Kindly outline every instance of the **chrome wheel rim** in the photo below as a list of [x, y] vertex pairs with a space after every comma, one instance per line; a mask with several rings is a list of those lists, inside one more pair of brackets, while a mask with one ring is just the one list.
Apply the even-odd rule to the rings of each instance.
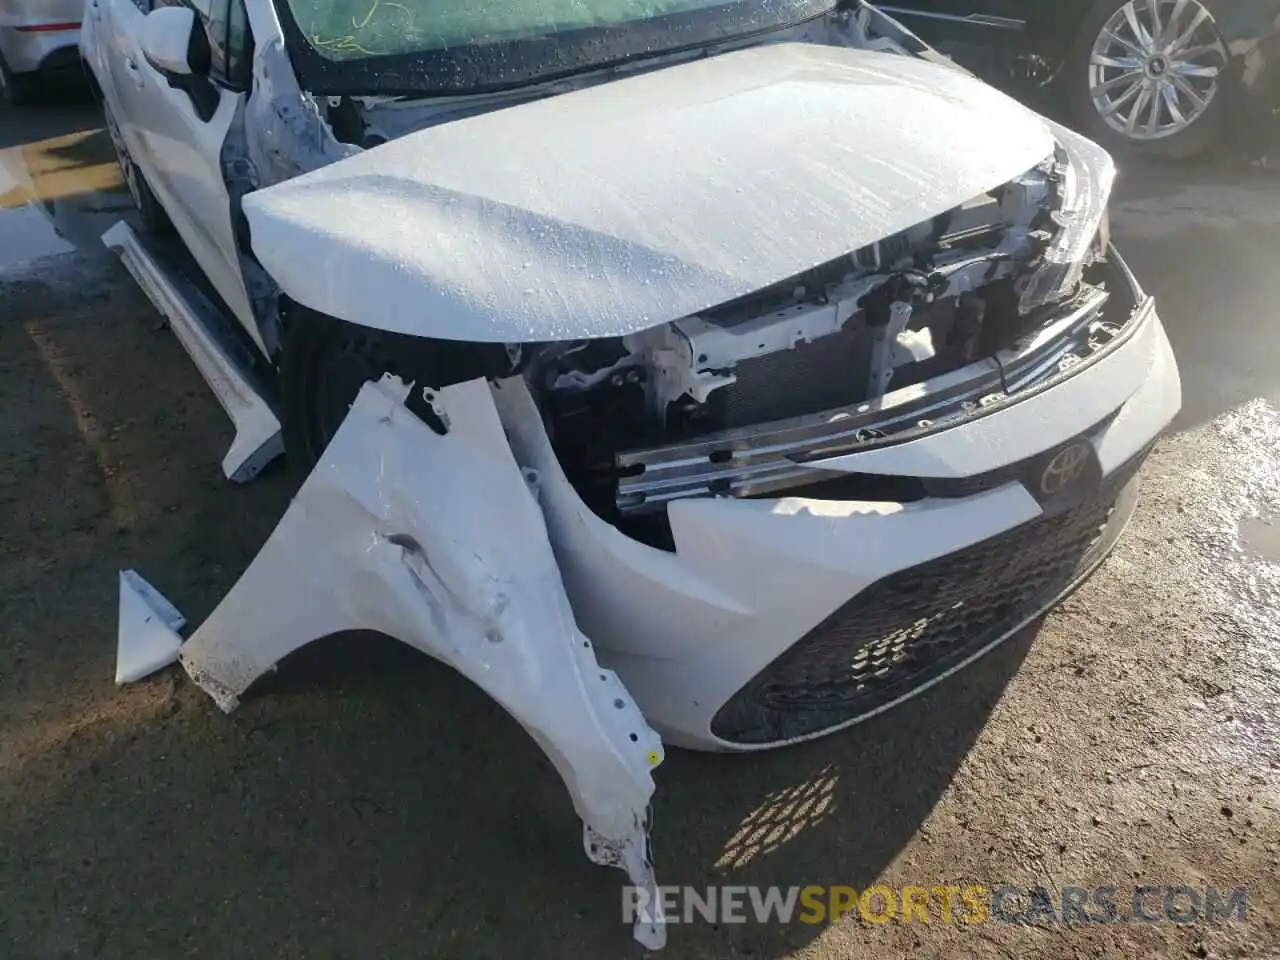
[[1205, 113], [1219, 89], [1226, 63], [1226, 51], [1210, 11], [1197, 0], [1128, 0], [1106, 21], [1095, 40], [1090, 55], [1088, 78], [1090, 95], [1100, 116], [1112, 129], [1131, 139], [1146, 141], [1168, 137], [1186, 130]]

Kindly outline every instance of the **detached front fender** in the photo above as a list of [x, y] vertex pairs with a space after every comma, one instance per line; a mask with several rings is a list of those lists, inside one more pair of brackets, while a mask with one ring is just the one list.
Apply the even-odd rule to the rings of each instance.
[[[486, 381], [476, 380], [446, 388], [427, 398], [445, 432], [439, 434], [404, 406], [408, 388], [391, 378], [365, 385], [333, 440], [260, 553], [220, 605], [181, 648], [181, 662], [194, 681], [229, 712], [250, 684], [288, 654], [314, 639], [346, 630], [374, 630], [394, 637], [448, 663], [491, 695], [523, 725], [556, 765], [583, 823], [585, 848], [592, 861], [625, 869], [646, 903], [658, 903], [648, 847], [648, 804], [655, 788], [651, 770], [663, 759], [662, 745], [615, 674], [599, 666], [590, 642], [577, 628], [536, 498], [537, 476], [521, 470], [509, 448]], [[635, 939], [656, 950], [665, 940], [663, 918], [657, 914], [636, 920]]]

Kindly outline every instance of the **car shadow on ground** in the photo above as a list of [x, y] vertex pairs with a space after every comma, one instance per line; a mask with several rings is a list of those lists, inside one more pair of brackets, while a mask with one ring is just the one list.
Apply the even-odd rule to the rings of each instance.
[[[454, 672], [395, 642], [367, 634], [332, 637], [294, 655], [227, 718], [176, 669], [122, 690], [112, 685], [117, 568], [135, 566], [197, 623], [230, 587], [280, 517], [295, 482], [281, 469], [244, 488], [225, 483], [218, 466], [229, 426], [176, 342], [120, 268], [103, 255], [76, 254], [34, 270], [5, 272], [0, 309], [0, 474], [21, 479], [0, 487], [0, 595], [6, 598], [0, 669], [0, 919], [8, 954], [221, 955], [508, 956], [516, 942], [532, 957], [637, 955], [622, 919], [622, 873], [590, 866], [582, 852], [579, 823], [550, 761], [503, 710]], [[879, 875], [927, 819], [1033, 641], [1034, 627], [920, 698], [851, 730], [811, 743], [751, 757], [672, 752], [657, 774], [653, 838], [659, 879], [663, 884], [866, 885]], [[795, 924], [673, 926], [667, 956], [783, 955], [817, 937], [824, 927]]]
[[116, 164], [115, 154], [108, 135], [104, 127], [80, 136], [71, 136], [63, 138], [60, 142], [50, 145], [42, 152], [67, 167], [87, 167], [103, 163]]

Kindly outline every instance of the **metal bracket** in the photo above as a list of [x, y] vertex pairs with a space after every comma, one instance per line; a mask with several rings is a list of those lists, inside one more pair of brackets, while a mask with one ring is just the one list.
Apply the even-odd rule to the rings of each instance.
[[869, 394], [871, 398], [883, 396], [887, 391], [892, 378], [894, 369], [904, 361], [900, 356], [898, 337], [910, 322], [913, 311], [912, 305], [904, 301], [895, 301], [889, 305], [889, 316], [887, 322], [882, 326], [874, 328], [874, 339], [869, 379]]

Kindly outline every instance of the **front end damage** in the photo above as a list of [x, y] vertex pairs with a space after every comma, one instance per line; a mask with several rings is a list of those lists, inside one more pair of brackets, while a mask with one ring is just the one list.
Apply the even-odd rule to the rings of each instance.
[[[135, 619], [122, 619], [122, 661], [144, 664], [128, 680], [175, 659], [225, 710], [283, 657], [315, 639], [344, 630], [374, 630], [401, 640], [460, 670], [513, 714], [553, 761], [571, 793], [592, 861], [623, 868], [637, 888], [655, 884], [648, 839], [652, 770], [663, 758], [660, 736], [695, 748], [745, 750], [795, 742], [862, 720], [960, 668], [1052, 603], [1104, 558], [1132, 509], [1136, 468], [1179, 404], [1177, 371], [1152, 304], [1114, 253], [1089, 269], [1083, 285], [1013, 342], [952, 370], [822, 413], [704, 433], [676, 443], [613, 453], [613, 463], [643, 463], [600, 497], [598, 486], [575, 477], [537, 363], [504, 379], [422, 388], [390, 378], [364, 386], [344, 423], [269, 540], [224, 601], [184, 644], [176, 639], [181, 617], [134, 577], [121, 583]], [[1032, 483], [1048, 457], [1075, 442], [1087, 443], [1099, 481], [1065, 497], [1043, 497]], [[653, 949], [666, 937], [661, 915], [641, 915], [634, 936]], [[623, 390], [635, 364], [593, 378]], [[594, 379], [559, 372], [551, 384]]]
[[[529, 96], [437, 106], [381, 100], [323, 104], [295, 88], [280, 45], [261, 45], [247, 117], [224, 151], [246, 189], [234, 191], [267, 345], [277, 344], [282, 301], [375, 331], [501, 353], [511, 363], [492, 379], [388, 378], [367, 385], [263, 550], [212, 616], [183, 643], [179, 615], [134, 575], [122, 578], [121, 680], [175, 660], [226, 710], [261, 675], [306, 642], [343, 630], [378, 630], [453, 666], [504, 705], [552, 759], [573, 797], [591, 860], [625, 868], [633, 885], [652, 890], [648, 809], [663, 738], [703, 750], [756, 750], [817, 736], [865, 719], [959, 669], [1051, 604], [1104, 557], [1132, 508], [1137, 467], [1180, 403], [1177, 370], [1152, 303], [1108, 244], [1105, 210], [1114, 168], [1102, 150], [953, 71], [902, 56], [904, 39], [870, 33], [866, 8], [822, 22], [823, 36], [699, 59], [614, 83], [566, 81]], [[1038, 489], [1066, 451], [1086, 465], [1064, 490]], [[636, 939], [657, 948], [665, 930], [658, 915], [637, 922]], [[342, 140], [329, 125], [340, 112], [357, 120]]]
[[[1012, 397], [1091, 357], [1126, 325], [1126, 278], [1106, 265], [1105, 208], [1114, 172], [1110, 158], [1093, 144], [1060, 128], [1056, 152], [1025, 173], [916, 225], [744, 297], [630, 336], [558, 343], [531, 351], [524, 373], [568, 477], [599, 516], [649, 542], [670, 544], [660, 518], [669, 503], [691, 497], [751, 497], [806, 490], [843, 476], [817, 462], [921, 436], [1009, 402]], [[1121, 299], [1108, 310], [1113, 289]]]

